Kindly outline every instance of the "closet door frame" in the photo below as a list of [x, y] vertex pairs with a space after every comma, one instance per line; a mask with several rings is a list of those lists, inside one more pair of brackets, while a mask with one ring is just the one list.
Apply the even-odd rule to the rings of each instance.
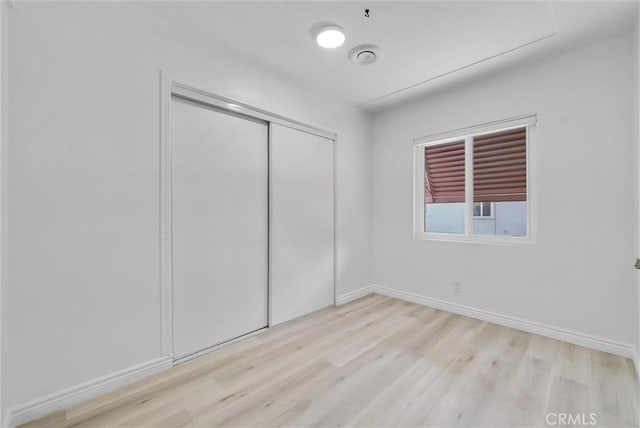
[[[268, 148], [271, 144], [271, 123], [277, 124], [324, 138], [334, 143], [333, 194], [334, 253], [333, 292], [335, 305], [336, 299], [337, 243], [336, 220], [336, 149], [337, 135], [332, 132], [254, 107], [246, 103], [219, 96], [172, 79], [168, 74], [161, 70], [160, 75], [160, 266], [161, 310], [161, 349], [163, 357], [173, 357], [173, 322], [172, 243], [172, 155], [173, 149], [171, 133], [171, 101], [174, 96], [238, 115], [268, 122]], [[272, 327], [271, 276], [271, 231], [269, 227], [268, 236], [268, 287], [267, 291], [268, 301], [268, 327], [212, 347], [179, 360], [174, 360], [174, 364], [188, 360], [267, 330]], [[268, 220], [270, 225], [271, 207], [268, 197]], [[271, 163], [269, 152], [269, 168]]]

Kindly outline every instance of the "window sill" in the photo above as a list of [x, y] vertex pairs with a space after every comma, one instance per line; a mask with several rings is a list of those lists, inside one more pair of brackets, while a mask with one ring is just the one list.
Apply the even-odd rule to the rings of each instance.
[[472, 244], [479, 244], [505, 246], [530, 246], [536, 243], [536, 241], [530, 237], [518, 237], [494, 235], [478, 235], [470, 236], [466, 235], [456, 236], [455, 234], [437, 233], [422, 233], [414, 235], [414, 239], [421, 240], [441, 242], [461, 243]]

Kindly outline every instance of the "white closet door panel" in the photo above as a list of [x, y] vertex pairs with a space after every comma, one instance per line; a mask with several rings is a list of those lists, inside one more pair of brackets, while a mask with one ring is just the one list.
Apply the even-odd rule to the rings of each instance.
[[174, 357], [179, 358], [267, 326], [268, 278], [268, 128], [266, 123], [246, 119], [173, 97], [172, 102], [172, 198], [173, 286], [173, 337]]
[[270, 145], [270, 185], [271, 295], [271, 322], [275, 325], [328, 306], [334, 304], [334, 222], [333, 141], [272, 123]]

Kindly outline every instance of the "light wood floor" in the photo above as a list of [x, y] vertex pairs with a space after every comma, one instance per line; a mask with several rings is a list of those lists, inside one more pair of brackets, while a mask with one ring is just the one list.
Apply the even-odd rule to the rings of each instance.
[[637, 426], [639, 421], [637, 381], [630, 360], [461, 316], [377, 295], [371, 295], [341, 307], [330, 308], [179, 365], [170, 370], [104, 396], [34, 422], [29, 426], [176, 426], [508, 426], [544, 426], [546, 412], [581, 414], [595, 413], [599, 426]]

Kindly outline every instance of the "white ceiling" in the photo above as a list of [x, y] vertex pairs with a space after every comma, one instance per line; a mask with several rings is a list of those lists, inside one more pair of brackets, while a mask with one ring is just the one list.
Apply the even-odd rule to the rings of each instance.
[[[566, 2], [487, 2], [483, 1], [463, 2], [369, 2], [291, 1], [253, 2], [236, 1], [232, 2], [155, 2], [147, 11], [157, 17], [188, 28], [244, 58], [331, 93], [340, 98], [369, 110], [377, 110], [462, 79], [471, 78], [486, 71], [524, 60], [540, 53], [583, 44], [631, 30], [637, 16], [638, 1]], [[345, 29], [347, 41], [341, 48], [330, 50], [317, 47], [311, 29], [323, 22], [338, 24]], [[379, 62], [367, 66], [353, 64], [346, 58], [350, 48], [360, 44], [376, 44], [383, 50], [383, 57]], [[364, 16], [364, 8], [370, 8], [370, 19]]]

